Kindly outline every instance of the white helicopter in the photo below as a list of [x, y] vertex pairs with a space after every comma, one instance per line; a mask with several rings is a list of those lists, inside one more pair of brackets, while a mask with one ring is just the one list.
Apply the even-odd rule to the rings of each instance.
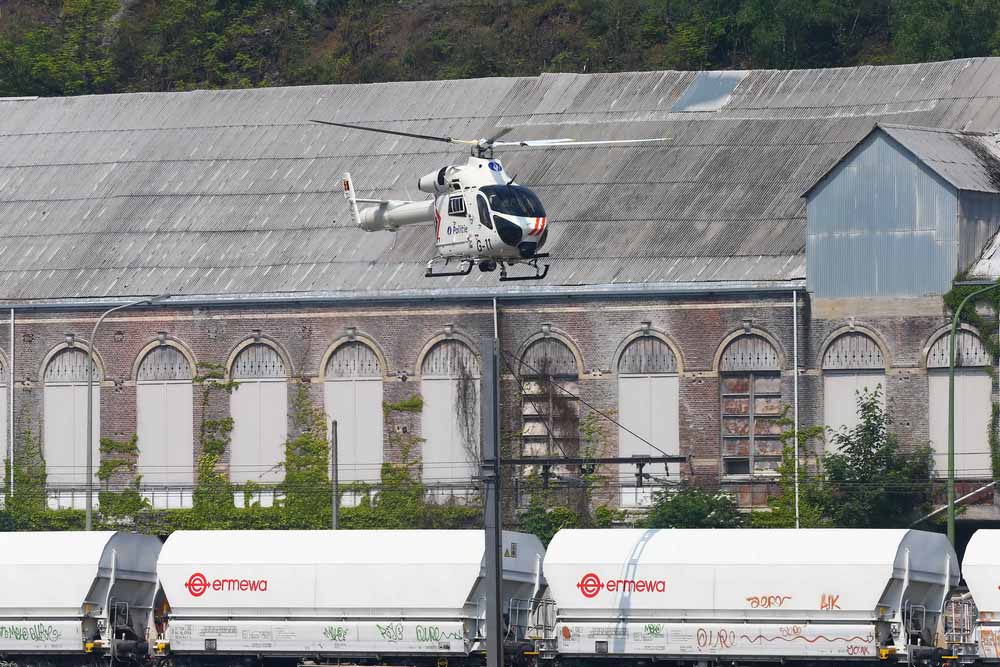
[[[550, 139], [519, 141], [497, 141], [511, 130], [505, 128], [489, 139], [466, 140], [404, 132], [314, 119], [313, 122], [351, 129], [471, 146], [471, 154], [465, 165], [447, 165], [418, 179], [418, 190], [434, 196], [424, 201], [385, 200], [358, 198], [349, 172], [344, 175], [343, 186], [353, 223], [366, 231], [395, 231], [404, 226], [435, 222], [437, 256], [428, 262], [425, 277], [468, 275], [476, 264], [484, 273], [500, 269], [500, 281], [537, 280], [547, 276], [549, 265], [538, 262], [550, 255], [541, 252], [548, 236], [548, 218], [541, 201], [529, 188], [515, 184], [514, 178], [508, 176], [501, 162], [493, 157], [493, 148], [506, 146], [535, 147], [624, 144], [665, 141], [669, 138], [625, 140], [578, 141], [571, 139]], [[533, 275], [509, 276], [508, 267], [525, 264], [534, 270]], [[457, 270], [433, 270], [438, 263], [444, 268], [453, 262], [459, 263]], [[376, 205], [359, 211], [358, 203]]]

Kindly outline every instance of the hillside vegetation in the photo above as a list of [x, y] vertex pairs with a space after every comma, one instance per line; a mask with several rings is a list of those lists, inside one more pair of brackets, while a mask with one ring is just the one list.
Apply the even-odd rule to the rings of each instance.
[[495, 76], [535, 75], [541, 72], [595, 72], [656, 69], [795, 68], [914, 62], [1000, 53], [1000, 3], [995, 0], [538, 0], [313, 0], [0, 0], [0, 96], [76, 94]]

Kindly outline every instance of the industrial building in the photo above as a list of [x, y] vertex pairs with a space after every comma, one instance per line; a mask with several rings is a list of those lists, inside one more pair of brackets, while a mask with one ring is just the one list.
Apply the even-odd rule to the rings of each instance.
[[[377, 483], [382, 462], [414, 455], [433, 497], [465, 499], [476, 489], [478, 344], [497, 327], [504, 357], [503, 430], [513, 452], [653, 454], [647, 441], [690, 462], [656, 469], [639, 489], [631, 465], [603, 472], [609, 499], [624, 506], [643, 506], [658, 483], [683, 479], [731, 490], [745, 508], [764, 504], [781, 460], [780, 434], [789, 427], [852, 425], [856, 389], [881, 385], [905, 447], [930, 442], [939, 454], [946, 449], [948, 315], [941, 300], [959, 274], [990, 280], [1000, 275], [1000, 148], [1000, 58], [909, 65], [789, 71], [544, 74], [539, 77], [0, 100], [0, 425], [15, 458], [28, 432], [43, 443], [51, 507], [82, 507], [85, 480], [87, 351], [95, 346], [95, 439], [137, 440], [142, 492], [158, 507], [189, 506], [204, 419], [234, 418], [224, 465], [233, 483], [253, 482], [262, 503], [279, 480], [292, 403], [302, 390], [337, 423], [340, 479]], [[504, 127], [516, 138], [634, 139], [669, 136], [669, 143], [504, 150], [504, 167], [541, 197], [549, 216], [551, 270], [544, 282], [498, 283], [494, 273], [426, 280], [422, 273], [434, 250], [431, 227], [368, 234], [351, 226], [340, 178], [349, 169], [361, 196], [417, 198], [417, 177], [466, 158], [462, 148], [318, 125], [311, 118], [465, 138], [489, 137]], [[991, 481], [990, 418], [997, 387], [985, 368], [995, 363], [975, 330], [963, 330], [959, 342], [957, 469], [964, 488]], [[172, 298], [110, 315], [92, 342], [89, 332], [104, 309], [159, 293]], [[202, 401], [204, 369], [214, 369], [238, 388]], [[420, 395], [418, 411], [390, 408]]]

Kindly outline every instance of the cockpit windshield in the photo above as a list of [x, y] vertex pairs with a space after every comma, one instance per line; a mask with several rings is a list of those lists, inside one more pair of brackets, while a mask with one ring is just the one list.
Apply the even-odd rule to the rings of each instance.
[[497, 213], [525, 217], [542, 217], [546, 215], [542, 204], [536, 195], [524, 186], [512, 185], [507, 186], [499, 185], [480, 187], [480, 191], [486, 195], [491, 209]]

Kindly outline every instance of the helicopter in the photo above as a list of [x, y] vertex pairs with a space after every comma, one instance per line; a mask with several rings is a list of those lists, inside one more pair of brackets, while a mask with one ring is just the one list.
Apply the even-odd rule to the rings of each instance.
[[[465, 164], [444, 166], [419, 178], [417, 186], [420, 191], [434, 196], [424, 201], [387, 200], [359, 197], [349, 172], [343, 175], [343, 189], [353, 224], [368, 232], [397, 231], [400, 227], [426, 223], [434, 223], [437, 255], [427, 263], [424, 277], [465, 276], [477, 265], [482, 272], [500, 271], [499, 281], [538, 280], [546, 277], [550, 265], [539, 263], [550, 255], [542, 251], [549, 234], [549, 219], [541, 201], [529, 188], [518, 184], [509, 176], [500, 160], [494, 157], [494, 149], [505, 147], [538, 147], [625, 144], [666, 141], [670, 138], [582, 141], [565, 138], [515, 141], [500, 141], [511, 129], [505, 127], [489, 138], [471, 140], [421, 134], [322, 120], [311, 120], [316, 123], [346, 128], [446, 143], [470, 146], [470, 156]], [[508, 268], [525, 264], [534, 271], [526, 275], [510, 275]], [[359, 204], [373, 205], [360, 210]]]

